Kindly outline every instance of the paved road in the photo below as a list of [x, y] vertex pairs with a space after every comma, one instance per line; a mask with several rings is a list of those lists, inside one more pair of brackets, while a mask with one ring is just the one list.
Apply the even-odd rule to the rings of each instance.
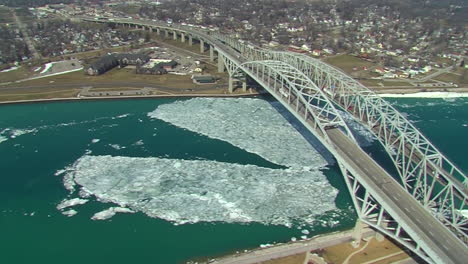
[[[161, 91], [174, 93], [188, 90], [184, 88], [168, 88], [167, 86], [152, 84], [154, 83], [148, 83], [140, 82], [142, 83], [130, 82], [106, 82], [104, 83], [82, 83], [60, 84], [37, 85], [33, 86], [16, 86], [18, 87], [10, 86], [0, 86], [0, 91], [21, 91], [33, 89], [48, 89], [52, 88], [61, 89], [80, 89], [85, 87], [102, 88], [118, 88], [122, 87], [123, 89], [127, 87], [134, 88], [153, 88]], [[194, 86], [190, 89], [194, 92], [216, 89], [225, 89], [227, 85], [218, 85], [214, 86]]]
[[[268, 248], [232, 256], [216, 260], [211, 264], [252, 264], [279, 258], [298, 254], [310, 251], [324, 248], [343, 243], [351, 242], [353, 239], [353, 231], [351, 230], [317, 237], [307, 241], [296, 242], [296, 243], [280, 245]], [[374, 230], [366, 229], [363, 232], [363, 237], [368, 237], [375, 234]]]
[[365, 152], [338, 129], [332, 129], [327, 131], [331, 139], [334, 143], [339, 155], [359, 174], [362, 179], [384, 199], [389, 206], [387, 209], [392, 209], [399, 216], [402, 221], [401, 223], [412, 229], [417, 235], [422, 243], [424, 243], [439, 256], [440, 256], [444, 263], [466, 263], [465, 260], [468, 259], [468, 249], [462, 242], [453, 235], [440, 223], [409, 194]]
[[26, 27], [18, 17], [17, 18], [16, 11], [13, 10], [13, 16], [18, 26], [24, 37], [25, 38], [23, 38], [28, 46], [28, 48], [31, 52], [34, 58], [40, 58], [40, 55], [36, 49], [28, 33], [28, 31]]

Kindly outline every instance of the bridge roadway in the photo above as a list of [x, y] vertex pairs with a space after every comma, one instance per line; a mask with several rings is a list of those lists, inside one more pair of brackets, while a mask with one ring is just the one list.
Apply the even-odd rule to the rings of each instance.
[[337, 128], [327, 130], [328, 135], [333, 142], [336, 150], [346, 163], [356, 171], [366, 184], [374, 190], [379, 190], [379, 194], [390, 206], [393, 211], [398, 214], [411, 229], [416, 232], [425, 243], [440, 256], [443, 256], [443, 263], [466, 263], [464, 260], [468, 259], [468, 251], [465, 245], [453, 235], [425, 209], [409, 194], [402, 188], [400, 184], [396, 181], [366, 153], [356, 144]]
[[[452, 264], [465, 263], [468, 258], [468, 252], [467, 247], [444, 226], [439, 222], [408, 193], [403, 188], [403, 187], [354, 142], [349, 138], [338, 128], [327, 129], [327, 134], [334, 144], [329, 151], [340, 156], [341, 160], [347, 165], [349, 170], [358, 174], [363, 185], [369, 190], [373, 190], [377, 192], [375, 195], [380, 197], [391, 207], [385, 209], [398, 215], [402, 222], [399, 224], [416, 233], [420, 241], [415, 241], [426, 246], [440, 259], [434, 259], [434, 255], [430, 254], [434, 261], [443, 261], [440, 263]], [[155, 23], [138, 23], [122, 20], [124, 21], [112, 21], [115, 23], [128, 23], [136, 25], [161, 27], [185, 32], [204, 39], [218, 51], [218, 55], [221, 53], [236, 64], [239, 65], [246, 61], [238, 52], [204, 32], [185, 28], [173, 27], [172, 28]], [[309, 130], [313, 130], [313, 126], [307, 126]], [[284, 104], [284, 100], [280, 100]]]

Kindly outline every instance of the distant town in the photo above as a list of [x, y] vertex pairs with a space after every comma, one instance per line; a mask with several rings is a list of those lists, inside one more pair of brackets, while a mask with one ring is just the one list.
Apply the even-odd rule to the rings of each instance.
[[93, 17], [97, 20], [111, 20], [121, 18], [130, 18], [136, 20], [151, 20], [169, 24], [177, 24], [218, 31], [260, 47], [302, 53], [325, 61], [340, 68], [369, 87], [462, 87], [468, 85], [466, 58], [468, 47], [468, 8], [465, 1], [411, 1], [379, 1], [357, 0], [342, 1], [270, 0], [251, 1], [245, 0], [234, 1], [222, 0], [217, 1], [203, 0], [164, 0], [156, 1], [146, 0], [126, 1], [110, 0], [106, 1], [94, 0], [84, 1], [62, 0], [20, 1], [0, 0], [0, 35], [3, 40], [0, 44], [0, 71], [24, 64], [37, 65], [63, 58], [72, 58], [74, 54], [97, 51], [94, 57], [84, 61], [78, 58], [87, 67], [102, 56], [117, 49], [131, 53], [153, 41], [154, 37], [148, 32], [140, 30], [117, 28], [109, 25], [83, 22], [77, 18], [82, 16]]

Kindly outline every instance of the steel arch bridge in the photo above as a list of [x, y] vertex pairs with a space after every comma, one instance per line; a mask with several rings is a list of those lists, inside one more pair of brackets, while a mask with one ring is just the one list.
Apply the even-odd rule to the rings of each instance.
[[[145, 29], [170, 36], [183, 42], [188, 38], [189, 45], [193, 45], [194, 40], [199, 41], [201, 53], [208, 45], [210, 53], [210, 60], [214, 61], [217, 52], [218, 70], [223, 72], [226, 67], [229, 77], [229, 88], [231, 92], [234, 80], [245, 81], [245, 76], [252, 78], [279, 101], [309, 129], [335, 157], [344, 176], [359, 218], [372, 227], [393, 238], [429, 263], [463, 263], [468, 257], [468, 238], [467, 193], [468, 181], [466, 175], [451, 162], [420, 132], [399, 112], [376, 94], [334, 67], [307, 56], [288, 52], [276, 52], [258, 48], [252, 45], [219, 33], [179, 26], [148, 22], [126, 20], [100, 21], [83, 18], [88, 21], [117, 24], [124, 26]], [[399, 183], [360, 148], [343, 118], [344, 111], [350, 115], [372, 133], [384, 147], [394, 164], [399, 176]]]

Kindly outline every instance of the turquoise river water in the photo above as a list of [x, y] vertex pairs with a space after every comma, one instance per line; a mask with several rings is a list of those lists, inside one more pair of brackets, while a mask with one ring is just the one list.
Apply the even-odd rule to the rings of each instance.
[[[291, 237], [299, 237], [303, 234], [295, 225], [291, 227], [268, 225], [257, 223], [240, 224], [216, 222], [175, 225], [163, 220], [149, 217], [141, 213], [117, 215], [107, 221], [94, 221], [89, 218], [97, 211], [108, 208], [108, 204], [96, 202], [80, 206], [78, 215], [71, 217], [64, 216], [56, 208], [57, 204], [68, 195], [60, 176], [53, 176], [57, 171], [69, 166], [85, 154], [136, 157], [168, 157], [176, 159], [189, 159], [194, 157], [225, 162], [271, 167], [275, 166], [262, 158], [222, 141], [209, 138], [168, 124], [159, 120], [150, 120], [147, 114], [162, 104], [172, 103], [177, 99], [153, 99], [149, 100], [132, 100], [42, 103], [0, 106], [0, 263], [181, 263], [193, 259], [216, 256], [269, 243], [290, 241]], [[388, 99], [433, 141], [435, 145], [466, 172], [468, 168], [468, 161], [465, 154], [468, 147], [468, 97], [448, 100], [436, 99]], [[355, 215], [350, 208], [352, 204], [336, 164], [322, 170], [330, 183], [340, 190], [335, 202], [337, 207], [348, 212], [332, 218], [339, 223], [331, 225], [317, 225], [308, 227], [312, 235], [347, 229], [354, 225]], [[383, 155], [376, 145], [365, 147], [376, 155]], [[319, 217], [326, 221], [332, 217], [325, 214]], [[91, 142], [96, 138], [101, 140], [95, 144]], [[134, 144], [141, 141], [145, 144]]]

